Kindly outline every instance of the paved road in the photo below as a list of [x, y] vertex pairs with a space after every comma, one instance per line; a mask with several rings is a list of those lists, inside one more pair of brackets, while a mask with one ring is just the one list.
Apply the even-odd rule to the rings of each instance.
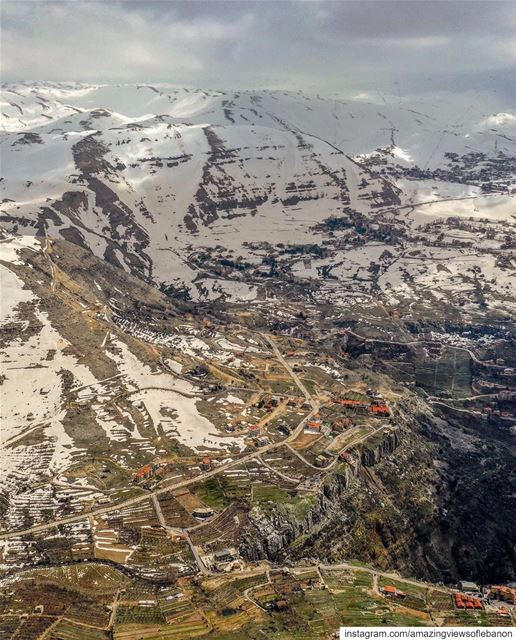
[[448, 593], [452, 593], [450, 589], [446, 587], [402, 577], [396, 573], [390, 572], [383, 572], [373, 568], [359, 566], [345, 562], [329, 565], [319, 564], [318, 567], [326, 571], [338, 570], [341, 569], [353, 571], [362, 571], [373, 575], [380, 576], [406, 583], [418, 587], [426, 587], [444, 591]]
[[333, 459], [329, 465], [325, 467], [318, 467], [312, 464], [305, 459], [300, 452], [295, 449], [289, 444], [286, 445], [290, 452], [294, 455], [306, 465], [311, 468], [321, 472], [328, 470], [337, 462], [337, 458]]
[[[299, 480], [290, 477], [284, 473], [268, 464], [261, 456], [256, 457], [260, 462], [264, 466], [272, 472], [282, 478], [291, 483], [298, 484]], [[285, 445], [288, 447], [290, 445]]]
[[347, 445], [338, 451], [338, 453], [329, 465], [325, 467], [318, 467], [308, 462], [300, 452], [293, 448], [290, 444], [286, 443], [286, 447], [297, 457], [308, 466], [319, 471], [328, 471], [338, 462], [340, 454], [360, 444], [383, 430], [382, 426], [371, 432], [366, 434], [355, 440], [351, 440]]
[[267, 334], [261, 334], [264, 339], [269, 343], [273, 350], [277, 358], [288, 372], [296, 384], [307, 400], [314, 408], [319, 406], [300, 379], [290, 366], [283, 356], [274, 342]]
[[210, 575], [212, 572], [208, 570], [201, 558], [196, 547], [193, 543], [188, 533], [189, 532], [185, 532], [186, 540], [191, 550], [197, 565], [201, 573], [205, 575]]
[[206, 567], [199, 554], [196, 547], [191, 540], [187, 530], [170, 527], [166, 522], [158, 499], [156, 494], [152, 494], [152, 500], [160, 525], [168, 532], [177, 535], [181, 535], [188, 543], [198, 568], [201, 573], [207, 575], [211, 573]]
[[[379, 576], [389, 579], [421, 588], [434, 589], [449, 594], [452, 590], [444, 586], [424, 582], [402, 577], [396, 573], [380, 571], [374, 568], [359, 566], [346, 562], [342, 562], [337, 564], [329, 565], [319, 563], [311, 565], [274, 567], [278, 570], [286, 570], [290, 572], [302, 571], [312, 568], [316, 568], [322, 583], [326, 584], [323, 576], [321, 570], [328, 572], [342, 570], [354, 572], [364, 572], [372, 575], [372, 587], [374, 592], [379, 593], [378, 580]], [[260, 606], [249, 594], [254, 590], [267, 583], [265, 583], [248, 588], [244, 593], [245, 597], [256, 605]], [[270, 571], [267, 571], [267, 578], [270, 583]]]
[[257, 449], [251, 453], [221, 465], [197, 476], [166, 485], [155, 490], [126, 500], [117, 504], [98, 508], [86, 513], [76, 514], [38, 525], [29, 528], [0, 534], [0, 540], [12, 539], [24, 535], [45, 531], [61, 525], [77, 523], [92, 515], [101, 515], [147, 501], [148, 499], [175, 489], [187, 487], [218, 475], [228, 469], [247, 463], [259, 455], [278, 448], [295, 439], [302, 431], [306, 422], [312, 418], [319, 410], [319, 405], [315, 401], [315, 407], [307, 416], [302, 419], [294, 431], [285, 439], [276, 443], [272, 443]]
[[429, 403], [433, 405], [446, 407], [454, 411], [465, 414], [469, 415], [478, 419], [483, 416], [482, 412], [478, 411], [474, 411], [462, 408], [456, 407], [452, 405], [446, 403], [440, 400], [429, 400]]
[[243, 595], [246, 599], [259, 608], [265, 612], [268, 613], [266, 609], [250, 596], [249, 593], [253, 591], [270, 583], [270, 572], [268, 569], [266, 572], [267, 581], [250, 587], [244, 590]]
[[291, 441], [295, 440], [302, 431], [306, 422], [312, 418], [319, 410], [321, 404], [313, 398], [301, 381], [285, 360], [275, 344], [267, 335], [261, 334], [271, 346], [277, 358], [283, 365], [313, 408], [309, 414], [302, 419], [294, 431], [285, 439], [276, 443], [271, 443], [244, 456], [231, 461], [193, 478], [189, 478], [175, 483], [167, 484], [151, 492], [130, 498], [115, 505], [109, 505], [95, 509], [87, 513], [75, 514], [20, 530], [1, 533], [0, 540], [6, 540], [25, 535], [43, 532], [61, 525], [77, 523], [91, 516], [99, 516], [120, 509], [132, 506], [147, 501], [150, 497], [153, 501], [156, 496], [175, 489], [184, 488], [220, 474], [226, 470], [246, 463], [258, 456], [269, 451], [276, 449]]

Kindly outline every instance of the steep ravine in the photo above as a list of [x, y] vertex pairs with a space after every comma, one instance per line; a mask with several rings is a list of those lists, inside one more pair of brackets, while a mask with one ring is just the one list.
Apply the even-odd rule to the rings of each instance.
[[241, 552], [248, 558], [287, 562], [309, 557], [328, 562], [357, 559], [384, 569], [397, 569], [404, 575], [451, 583], [460, 578], [469, 578], [484, 582], [511, 580], [515, 574], [514, 542], [516, 529], [515, 510], [511, 491], [515, 474], [510, 451], [498, 443], [487, 443], [470, 433], [437, 418], [418, 400], [404, 407], [401, 430], [387, 433], [382, 440], [364, 447], [356, 475], [350, 469], [326, 477], [313, 506], [302, 519], [296, 519], [289, 510], [281, 506], [268, 516], [256, 510], [250, 514], [254, 527], [242, 543]]

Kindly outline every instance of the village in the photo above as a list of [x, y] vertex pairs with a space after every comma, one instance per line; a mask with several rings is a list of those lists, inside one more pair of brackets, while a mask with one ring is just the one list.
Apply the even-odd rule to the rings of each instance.
[[[75, 290], [61, 294], [80, 313], [74, 353], [95, 372], [94, 376], [75, 365], [62, 375], [60, 355], [44, 353], [47, 378], [55, 365], [60, 392], [56, 402], [64, 431], [53, 422], [61, 458], [42, 448], [21, 488], [4, 511], [0, 536], [0, 601], [5, 621], [22, 637], [30, 625], [42, 633], [52, 624], [66, 640], [84, 637], [84, 625], [100, 638], [172, 637], [187, 638], [240, 629], [256, 622], [292, 626], [296, 618], [311, 637], [325, 637], [342, 622], [513, 625], [514, 598], [511, 584], [446, 586], [424, 582], [386, 570], [373, 523], [362, 529], [364, 554], [381, 552], [365, 565], [344, 551], [329, 559], [333, 547], [346, 537], [354, 547], [361, 529], [349, 527], [344, 537], [339, 533], [354, 505], [345, 502], [350, 494], [360, 501], [374, 494], [383, 504], [401, 506], [407, 486], [424, 489], [408, 507], [431, 500], [431, 483], [414, 482], [413, 456], [426, 475], [438, 448], [424, 443], [417, 428], [435, 406], [474, 402], [469, 408], [504, 424], [513, 402], [510, 357], [500, 362], [499, 345], [475, 360], [465, 348], [453, 348], [438, 339], [408, 345], [392, 340], [365, 339], [351, 329], [326, 330], [323, 320], [307, 339], [294, 307], [279, 306], [267, 321], [282, 319], [282, 331], [258, 322], [260, 316], [238, 311], [232, 322], [221, 325], [215, 312], [198, 317], [163, 317], [141, 305], [127, 313], [107, 308]], [[326, 519], [332, 542], [312, 557], [307, 540], [320, 534], [317, 524]], [[484, 381], [494, 385], [487, 397], [469, 399], [472, 365]], [[108, 583], [99, 595], [91, 585], [86, 607], [77, 595], [93, 574]], [[25, 424], [29, 436], [39, 426], [30, 412]], [[389, 472], [408, 484], [388, 485]], [[69, 588], [64, 594], [58, 582], [68, 576]], [[50, 392], [44, 391], [37, 400], [45, 407]], [[364, 516], [377, 517], [370, 505], [364, 505]], [[57, 275], [54, 284], [64, 289], [65, 276]], [[18, 458], [14, 472], [19, 474], [25, 459]], [[29, 326], [29, 314], [19, 320]], [[441, 492], [442, 476], [435, 483]]]
[[[326, 477], [334, 473], [345, 479], [364, 473], [374, 474], [373, 466], [401, 443], [396, 391], [373, 387], [350, 370], [344, 380], [328, 359], [318, 363], [306, 349], [291, 349], [296, 340], [269, 338], [275, 361], [267, 357], [260, 363], [262, 343], [252, 355], [228, 355], [202, 371], [205, 409], [223, 437], [240, 439], [242, 445], [234, 450], [193, 450], [183, 447], [171, 454], [148, 455], [145, 463], [124, 475], [127, 486], [106, 491], [91, 501], [83, 501], [82, 512], [62, 510], [59, 519], [4, 536], [3, 562], [7, 569], [2, 613], [12, 627], [45, 629], [51, 624], [74, 640], [80, 638], [86, 619], [95, 638], [131, 639], [137, 637], [191, 638], [249, 628], [256, 624], [291, 625], [293, 617], [315, 637], [328, 637], [339, 624], [489, 624], [499, 626], [514, 625], [516, 588], [512, 585], [479, 586], [465, 581], [453, 588], [422, 583], [354, 564], [327, 565], [307, 562], [282, 566], [260, 559], [250, 559], [241, 544], [251, 526], [279, 512], [301, 524], [314, 506]], [[21, 561], [28, 566], [48, 565], [48, 569], [29, 569], [30, 581], [44, 579], [46, 586], [35, 607], [23, 600], [23, 579], [13, 590], [8, 575], [17, 576]], [[73, 601], [73, 592], [93, 570], [111, 584], [101, 597], [90, 594], [87, 608]], [[64, 608], [57, 605], [57, 586], [52, 588], [54, 571], [64, 575], [80, 562], [84, 568], [73, 578]], [[93, 468], [88, 481], [101, 486], [116, 470], [108, 463]], [[243, 370], [254, 374], [234, 384]], [[261, 367], [260, 389], [252, 386]], [[137, 399], [134, 410], [145, 412], [145, 406]], [[163, 420], [168, 420], [168, 411], [162, 410]], [[194, 366], [191, 376], [201, 372]], [[214, 370], [220, 382], [214, 383]]]
[[[184, 639], [209, 637], [245, 639], [254, 638], [265, 625], [272, 633], [287, 629], [305, 637], [326, 639], [333, 638], [339, 625], [360, 626], [404, 625], [425, 626], [490, 625], [504, 627], [514, 625], [515, 587], [494, 586], [481, 588], [470, 582], [462, 582], [452, 589], [407, 579], [354, 564], [276, 567], [263, 563], [230, 574], [181, 576], [171, 583], [150, 575], [137, 577], [129, 570], [96, 561], [88, 564], [29, 569], [14, 581], [4, 581], [0, 587], [1, 628], [24, 638], [50, 637], [54, 640], [91, 640], [150, 638]], [[231, 562], [229, 551], [219, 554], [221, 563]]]

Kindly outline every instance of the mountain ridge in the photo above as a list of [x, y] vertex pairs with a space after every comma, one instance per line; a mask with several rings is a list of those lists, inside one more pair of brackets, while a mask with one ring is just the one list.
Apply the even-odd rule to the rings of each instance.
[[[467, 124], [436, 123], [435, 116], [402, 107], [337, 101], [281, 92], [229, 93], [175, 90], [169, 94], [131, 85], [123, 87], [39, 88], [14, 89], [28, 105], [8, 100], [8, 126], [17, 109], [41, 112], [21, 130], [3, 134], [4, 162], [2, 224], [12, 231], [32, 229], [37, 235], [63, 236], [159, 286], [185, 287], [194, 300], [221, 297], [257, 297], [261, 282], [252, 276], [246, 284], [236, 272], [221, 278], [205, 272], [190, 258], [203, 249], [219, 255], [218, 260], [239, 258], [259, 271], [265, 260], [285, 261], [277, 244], [325, 244], [334, 260], [321, 260], [318, 269], [336, 272], [343, 256], [339, 246], [346, 246], [346, 227], [355, 231], [348, 248], [355, 246], [365, 225], [399, 260], [401, 244], [409, 248], [432, 223], [446, 222], [448, 214], [483, 222], [482, 208], [494, 227], [510, 224], [513, 204], [514, 116], [508, 113], [493, 119], [478, 106], [469, 105], [466, 112], [476, 111]], [[129, 103], [135, 116], [116, 115], [105, 110], [108, 102]], [[396, 292], [387, 273], [380, 288], [391, 298], [401, 295], [405, 282]], [[313, 277], [296, 263], [284, 265], [288, 273], [303, 280]], [[156, 103], [169, 105], [170, 116], [147, 113]], [[324, 225], [338, 219], [337, 243]], [[410, 265], [403, 264], [403, 275], [393, 273], [392, 279], [410, 280]], [[67, 116], [61, 114], [65, 96], [75, 101]], [[248, 249], [249, 238], [264, 245], [264, 251]], [[491, 272], [491, 259], [486, 257], [485, 273]], [[401, 242], [389, 238], [389, 229], [401, 238]], [[75, 106], [96, 100], [96, 107]]]

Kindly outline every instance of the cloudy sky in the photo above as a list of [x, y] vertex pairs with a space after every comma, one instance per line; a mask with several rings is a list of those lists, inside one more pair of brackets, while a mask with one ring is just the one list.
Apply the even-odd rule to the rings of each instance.
[[516, 99], [516, 1], [363, 0], [307, 1], [208, 0], [88, 1], [2, 0], [2, 80], [73, 80], [89, 82], [163, 82], [211, 88], [282, 88], [344, 93], [376, 90], [392, 94], [405, 94], [438, 90], [488, 90]]

